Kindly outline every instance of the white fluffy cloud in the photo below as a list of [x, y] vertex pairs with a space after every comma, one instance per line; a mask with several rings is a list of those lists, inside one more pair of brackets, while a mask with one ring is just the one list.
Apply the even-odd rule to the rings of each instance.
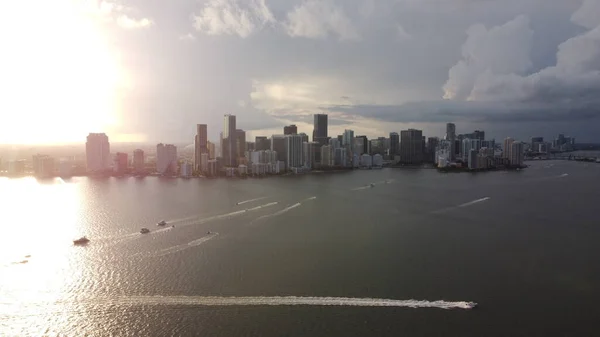
[[236, 0], [212, 0], [206, 3], [200, 14], [193, 16], [194, 28], [209, 35], [237, 35], [244, 38], [261, 29], [266, 25], [275, 22], [273, 15], [270, 10], [266, 5], [264, 0], [250, 0], [246, 1]]
[[[590, 29], [559, 44], [556, 56], [556, 64], [542, 69], [537, 72], [523, 74], [530, 64], [526, 52], [530, 46], [531, 30], [525, 25], [516, 25], [510, 34], [499, 34], [503, 31], [507, 33], [509, 23], [492, 29], [490, 33], [495, 30], [497, 35], [488, 34], [481, 40], [468, 39], [463, 48], [468, 50], [483, 49], [495, 53], [493, 57], [482, 58], [487, 61], [481, 64], [480, 54], [463, 53], [464, 59], [451, 69], [449, 79], [445, 87], [447, 99], [467, 99], [476, 101], [519, 102], [550, 108], [558, 105], [563, 108], [565, 115], [577, 111], [587, 110], [591, 112], [598, 109], [600, 102], [600, 20], [593, 9], [600, 8], [600, 0], [585, 0], [582, 5], [572, 16], [572, 21]], [[471, 62], [470, 56], [477, 58], [476, 62]], [[509, 49], [510, 53], [500, 52]], [[512, 48], [506, 49], [507, 43]], [[525, 40], [522, 36], [529, 36]]]
[[492, 74], [501, 75], [522, 74], [531, 67], [530, 52], [533, 32], [529, 26], [529, 21], [528, 17], [521, 15], [502, 25], [494, 27], [488, 30], [483, 24], [472, 25], [467, 32], [468, 37], [462, 48], [462, 59], [449, 70], [449, 78], [444, 87], [444, 98], [461, 100], [468, 99], [476, 99], [472, 94], [475, 85]]
[[285, 24], [288, 34], [293, 37], [319, 38], [323, 38], [331, 34], [338, 37], [341, 40], [347, 40], [358, 39], [359, 35], [352, 23], [342, 8], [337, 6], [330, 0], [309, 0], [297, 6], [293, 10], [287, 13], [287, 21]]
[[130, 29], [135, 29], [146, 28], [151, 27], [154, 23], [153, 21], [147, 18], [137, 19], [132, 18], [124, 14], [119, 16], [116, 20], [118, 25], [123, 28]]

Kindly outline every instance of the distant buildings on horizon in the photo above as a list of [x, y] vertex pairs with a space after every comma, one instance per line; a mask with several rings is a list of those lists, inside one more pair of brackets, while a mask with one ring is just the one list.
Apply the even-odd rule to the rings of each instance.
[[[486, 139], [484, 130], [476, 130], [471, 133], [457, 134], [455, 123], [447, 123], [444, 137], [424, 137], [422, 130], [410, 129], [389, 133], [388, 137], [369, 138], [364, 135], [355, 135], [353, 130], [347, 129], [340, 135], [331, 137], [328, 133], [328, 114], [314, 114], [313, 119], [312, 141], [306, 133], [299, 133], [296, 124], [283, 126], [283, 133], [269, 136], [256, 136], [253, 142], [246, 141], [246, 132], [238, 127], [235, 115], [227, 114], [223, 116], [223, 127], [221, 132], [218, 152], [216, 145], [208, 140], [208, 124], [196, 124], [192, 160], [182, 159], [175, 144], [157, 144], [155, 160], [150, 160], [143, 150], [135, 149], [131, 157], [122, 151], [111, 155], [109, 137], [104, 133], [90, 133], [86, 138], [85, 171], [90, 174], [153, 174], [189, 177], [200, 175], [208, 176], [231, 175], [255, 175], [278, 174], [287, 172], [298, 173], [314, 170], [369, 168], [386, 166], [431, 164], [441, 168], [465, 168], [476, 170], [499, 167], [522, 166], [525, 153], [532, 155], [543, 155], [553, 151], [568, 151], [573, 149], [576, 139], [560, 134], [551, 142], [545, 142], [543, 137], [532, 137], [529, 142], [516, 141], [508, 136], [500, 145], [493, 139]], [[72, 162], [63, 160], [57, 162], [50, 156], [38, 154], [33, 156], [32, 166], [35, 176], [70, 176], [76, 168]], [[8, 161], [8, 174], [20, 175], [27, 170], [26, 161]]]

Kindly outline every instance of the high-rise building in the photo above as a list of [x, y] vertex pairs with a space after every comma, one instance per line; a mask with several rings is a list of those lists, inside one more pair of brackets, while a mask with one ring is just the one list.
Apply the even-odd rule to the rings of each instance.
[[288, 135], [297, 134], [297, 126], [293, 124], [292, 125], [286, 126], [284, 126], [284, 135]]
[[200, 170], [202, 165], [201, 161], [202, 153], [208, 153], [207, 124], [197, 124], [197, 129], [194, 146], [195, 146], [194, 157], [194, 170]]
[[333, 165], [332, 162], [332, 150], [331, 146], [327, 145], [323, 145], [320, 149], [321, 155], [321, 166], [324, 167], [329, 167]]
[[423, 150], [422, 139], [422, 131], [414, 129], [410, 129], [401, 131], [400, 154], [400, 162], [407, 164], [419, 164], [423, 162], [423, 155], [422, 148]]
[[512, 166], [517, 166], [519, 167], [523, 165], [524, 157], [524, 143], [520, 142], [512, 142], [510, 148], [510, 155], [509, 159], [511, 167]]
[[33, 168], [35, 176], [40, 177], [50, 177], [54, 176], [55, 172], [55, 159], [47, 155], [42, 155], [38, 154], [33, 156]]
[[215, 159], [216, 157], [216, 151], [215, 144], [209, 141], [207, 141], [208, 154], [209, 160], [211, 159]]
[[105, 133], [91, 133], [87, 136], [86, 147], [86, 156], [87, 170], [90, 172], [101, 172], [109, 170], [111, 161], [110, 154], [110, 145], [108, 137]]
[[446, 126], [446, 134], [445, 139], [449, 141], [451, 146], [450, 151], [450, 161], [454, 161], [456, 157], [456, 134], [456, 127], [454, 123], [447, 123]]
[[208, 162], [212, 159], [210, 159], [210, 155], [207, 153], [202, 153], [201, 156], [201, 161], [202, 165], [200, 169], [200, 172], [204, 173], [202, 174], [207, 174], [209, 170], [209, 166]]
[[314, 168], [315, 158], [315, 153], [319, 147], [318, 148], [318, 143], [314, 142], [303, 142], [303, 162], [304, 162], [303, 166], [308, 169], [310, 169]]
[[122, 174], [126, 173], [128, 166], [128, 157], [127, 153], [117, 152], [114, 157], [114, 160], [113, 171], [118, 174]]
[[144, 171], [145, 169], [145, 164], [144, 151], [140, 149], [136, 149], [133, 153], [133, 167], [135, 172], [139, 173]]
[[233, 167], [237, 166], [237, 162], [238, 154], [237, 150], [236, 131], [236, 115], [224, 114], [224, 120], [222, 138], [222, 155], [224, 162], [224, 166], [229, 167]]
[[236, 152], [238, 156], [238, 163], [240, 157], [244, 157], [245, 156], [246, 146], [246, 133], [244, 130], [238, 129], [236, 131]]
[[356, 137], [357, 141], [355, 143], [356, 146], [354, 147], [362, 147], [359, 152], [361, 153], [359, 154], [368, 154], [370, 151], [369, 141], [367, 137], [368, 136], [362, 135]]
[[287, 163], [287, 147], [285, 135], [272, 135], [271, 140], [271, 148], [270, 146], [271, 151], [273, 151], [277, 153], [277, 161], [281, 161], [285, 163]]
[[429, 137], [427, 140], [427, 151], [426, 155], [427, 155], [426, 161], [431, 162], [435, 162], [435, 158], [436, 148], [438, 147], [439, 143], [439, 138], [437, 137]]
[[389, 154], [392, 159], [394, 156], [399, 154], [400, 140], [399, 134], [395, 132], [391, 132], [389, 135], [390, 141], [390, 149]]
[[349, 130], [345, 129], [344, 132], [343, 136], [342, 145], [346, 150], [346, 155], [347, 157], [346, 162], [351, 165], [354, 152], [354, 132], [353, 130]]
[[378, 138], [379, 139], [372, 139], [369, 141], [370, 145], [369, 146], [370, 152], [368, 152], [372, 155], [377, 154], [384, 154], [384, 145], [382, 141]]
[[166, 144], [159, 143], [157, 146], [157, 154], [156, 171], [160, 174], [173, 174], [177, 173], [177, 149], [175, 145], [170, 144]]
[[300, 133], [297, 135], [301, 136], [302, 140], [302, 142], [309, 142], [309, 136], [307, 134], [303, 133]]
[[269, 139], [265, 136], [256, 136], [255, 139], [255, 151], [259, 151], [268, 150], [272, 147], [271, 146]]
[[334, 165], [340, 167], [347, 167], [348, 158], [347, 157], [347, 152], [345, 147], [340, 147], [342, 148], [336, 148], [334, 151]]
[[[180, 176], [186, 178], [188, 178], [192, 176], [193, 172], [193, 165], [189, 162], [186, 161], [181, 164], [181, 169]], [[202, 153], [201, 156], [204, 155], [205, 155], [206, 158], [206, 153]], [[201, 159], [200, 162], [202, 163]]]
[[328, 114], [314, 114], [313, 135], [313, 142], [317, 142], [322, 145], [326, 145], [327, 141], [328, 133]]
[[474, 149], [470, 149], [468, 152], [468, 168], [472, 170], [478, 168], [477, 163], [478, 165], [478, 151]]
[[288, 169], [302, 167], [304, 163], [303, 160], [303, 147], [302, 136], [298, 135], [285, 135], [286, 147], [286, 154], [287, 156], [286, 161], [286, 165]]
[[331, 146], [331, 150], [334, 151], [336, 149], [341, 147], [341, 141], [337, 138], [333, 138], [329, 139], [329, 146]]
[[505, 158], [509, 159], [511, 158], [511, 154], [510, 153], [512, 144], [514, 141], [512, 138], [508, 137], [506, 139], [505, 137], [504, 143], [502, 157]]

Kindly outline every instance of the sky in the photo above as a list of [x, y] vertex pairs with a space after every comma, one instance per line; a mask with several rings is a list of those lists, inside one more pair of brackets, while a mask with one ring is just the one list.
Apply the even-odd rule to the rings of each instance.
[[295, 123], [300, 131], [312, 135], [312, 113], [328, 113], [330, 137], [352, 128], [356, 135], [375, 137], [410, 128], [422, 129], [427, 136], [444, 136], [445, 122], [455, 122], [458, 134], [483, 129], [488, 137], [527, 139], [533, 136], [555, 137], [558, 132], [573, 136], [579, 141], [600, 142], [600, 8], [600, 0], [182, 0], [19, 0], [0, 3], [0, 40], [3, 45], [0, 63], [0, 144], [82, 142], [89, 132], [106, 132], [113, 142], [192, 142], [196, 123], [208, 124], [209, 138], [216, 140], [223, 126], [223, 114], [236, 114], [238, 127], [247, 131], [247, 136], [280, 134], [284, 125]]

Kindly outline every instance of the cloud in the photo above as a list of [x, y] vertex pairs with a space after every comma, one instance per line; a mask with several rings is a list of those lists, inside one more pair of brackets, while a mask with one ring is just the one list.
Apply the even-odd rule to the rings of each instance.
[[186, 33], [188, 34], [180, 35], [178, 39], [184, 41], [192, 41], [196, 40], [196, 37], [191, 33]]
[[592, 29], [600, 25], [600, 0], [584, 0], [581, 7], [572, 15], [571, 20], [576, 23], [580, 25], [589, 29]]
[[133, 29], [148, 28], [155, 24], [154, 23], [153, 21], [147, 18], [138, 19], [138, 20], [131, 18], [124, 14], [118, 17], [116, 21], [119, 26], [123, 28], [129, 29]]
[[212, 0], [206, 3], [200, 14], [193, 16], [194, 28], [209, 35], [237, 35], [243, 38], [247, 37], [267, 25], [275, 23], [275, 19], [269, 8], [266, 5], [264, 0], [250, 0], [246, 1], [238, 0]]
[[[467, 92], [469, 101], [521, 103], [520, 107], [530, 108], [530, 115], [525, 108], [517, 114], [524, 120], [543, 120], [544, 115], [548, 120], [573, 119], [600, 117], [600, 19], [595, 15], [587, 15], [587, 12], [600, 7], [600, 0], [586, 0], [571, 18], [572, 21], [590, 29], [561, 43], [558, 47], [555, 64], [529, 74], [518, 74], [526, 69], [529, 61], [523, 54], [515, 58], [513, 53], [503, 53], [495, 56], [496, 63], [505, 66], [504, 68], [491, 66], [490, 58], [483, 58], [485, 66], [481, 66], [481, 58], [474, 62], [479, 66], [465, 66], [470, 60], [465, 57], [450, 72], [450, 77], [446, 85], [446, 98], [464, 99]], [[468, 39], [462, 49], [475, 50], [484, 47], [488, 50], [496, 50], [488, 45], [504, 46], [499, 32], [506, 29], [510, 22], [491, 31], [496, 30], [496, 37], [489, 34], [480, 40]], [[526, 41], [517, 36], [530, 31], [523, 25], [517, 26], [508, 44], [514, 47], [508, 50], [524, 50]]]
[[321, 39], [331, 35], [335, 35], [341, 40], [354, 40], [359, 39], [359, 35], [351, 21], [347, 16], [342, 8], [337, 6], [330, 0], [309, 0], [297, 6], [291, 11], [287, 13], [287, 22], [284, 24], [289, 35], [293, 37], [300, 37]]
[[529, 56], [533, 37], [533, 32], [529, 26], [529, 17], [521, 15], [504, 24], [488, 29], [482, 24], [473, 25], [467, 31], [467, 39], [462, 48], [462, 59], [450, 69], [448, 80], [444, 86], [444, 98], [461, 100], [474, 99], [472, 92], [476, 84], [481, 81], [480, 76], [489, 77], [490, 73], [501, 75], [521, 74], [530, 68], [532, 64]]
[[401, 25], [397, 25], [397, 30], [398, 40], [402, 41], [406, 41], [412, 39], [412, 36], [408, 33], [405, 30]]

